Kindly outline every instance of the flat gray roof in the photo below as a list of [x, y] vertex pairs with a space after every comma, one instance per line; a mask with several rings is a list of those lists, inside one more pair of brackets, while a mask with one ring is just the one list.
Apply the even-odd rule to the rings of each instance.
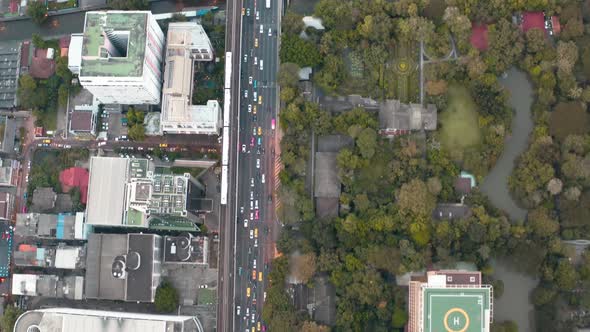
[[90, 163], [90, 174], [86, 215], [86, 222], [92, 225], [115, 226], [121, 226], [123, 222], [123, 217], [125, 197], [125, 186], [128, 173], [129, 159], [116, 157], [92, 157]]
[[337, 156], [338, 153], [334, 152], [316, 152], [315, 157], [315, 197], [330, 198], [339, 198], [341, 191], [341, 183], [338, 177]]
[[97, 234], [93, 233], [89, 235], [88, 243], [88, 247], [86, 275], [85, 294], [87, 298], [105, 299], [112, 300], [124, 300], [125, 296], [126, 280], [112, 277], [112, 264], [115, 257], [127, 252], [127, 234]]

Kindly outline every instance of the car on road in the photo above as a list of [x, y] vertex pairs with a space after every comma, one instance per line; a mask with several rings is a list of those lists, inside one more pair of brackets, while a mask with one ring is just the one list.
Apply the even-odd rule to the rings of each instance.
[[268, 30], [268, 36], [271, 37], [272, 35], [272, 30], [270, 27]]
[[259, 272], [258, 277], [258, 281], [261, 282], [263, 281], [263, 273], [261, 272]]
[[253, 147], [254, 147], [255, 143], [255, 141], [254, 137], [251, 137], [251, 139], [250, 146]]
[[[251, 323], [254, 324], [255, 322], [255, 313], [253, 309], [251, 316]], [[254, 330], [254, 326], [253, 325], [252, 330]]]
[[261, 60], [260, 63], [260, 70], [263, 71], [263, 60]]
[[260, 34], [263, 34], [264, 29], [262, 23], [260, 26]]
[[247, 228], [248, 226], [248, 219], [244, 219], [244, 228]]
[[247, 98], [248, 98], [248, 90], [244, 90], [244, 97]]
[[244, 144], [242, 144], [242, 148], [241, 149], [243, 153], [246, 153], [246, 145]]
[[249, 84], [252, 84], [253, 83], [253, 79], [251, 75], [249, 78]]
[[249, 113], [252, 112], [252, 105], [250, 104], [248, 104], [248, 111]]
[[257, 238], [258, 236], [258, 228], [255, 228], [254, 231], [254, 237]]
[[261, 323], [259, 322], [257, 322], [257, 331], [261, 331]]
[[258, 61], [257, 57], [254, 57], [254, 65], [258, 65]]
[[240, 213], [243, 214], [244, 212], [244, 208], [242, 205], [240, 208]]
[[252, 191], [250, 191], [250, 200], [253, 200], [254, 198], [254, 192]]
[[64, 145], [65, 150], [66, 149], [69, 149], [73, 146], [69, 145]]
[[257, 113], [257, 107], [258, 106], [254, 105], [253, 110], [253, 114], [256, 115]]
[[271, 129], [274, 130], [275, 130], [276, 122], [275, 118], [272, 118], [271, 123]]
[[253, 259], [253, 269], [256, 269], [257, 268], [257, 264], [255, 263], [257, 263], [256, 259]]
[[262, 135], [262, 128], [260, 125], [258, 128], [258, 135]]
[[253, 85], [254, 88], [257, 88], [257, 80], [254, 80]]
[[253, 236], [253, 230], [251, 229], [249, 233], [250, 240], [251, 239], [255, 238]]
[[253, 91], [253, 99], [255, 103], [257, 99], [257, 91]]
[[258, 209], [258, 200], [255, 200], [255, 209]]
[[106, 145], [108, 143], [106, 142], [99, 142], [98, 145], [99, 147], [102, 146]]
[[241, 312], [241, 307], [238, 305], [236, 308], [236, 315], [240, 316]]
[[257, 248], [258, 246], [258, 239], [255, 239], [254, 243], [254, 247]]
[[257, 135], [257, 131], [255, 126], [253, 129], [253, 136], [256, 136]]
[[261, 105], [262, 103], [262, 95], [258, 96], [258, 104]]
[[258, 168], [259, 170], [260, 166], [260, 159], [257, 159], [256, 162], [256, 168]]
[[250, 8], [247, 8], [246, 12], [247, 16], [250, 16]]
[[256, 20], [259, 20], [260, 18], [260, 16], [259, 11], [256, 11]]
[[261, 184], [262, 182], [264, 185], [265, 181], [265, 174], [262, 174], [261, 180]]
[[258, 38], [255, 38], [254, 43], [254, 45], [257, 49], [258, 45]]
[[257, 142], [259, 146], [262, 144], [262, 137], [258, 137], [258, 142]]
[[245, 14], [245, 8], [242, 8], [242, 16], [246, 15]]
[[255, 220], [259, 220], [259, 210], [255, 210]]
[[250, 209], [253, 210], [253, 202], [251, 199], [250, 204]]
[[46, 144], [52, 143], [51, 142], [51, 140], [49, 139], [44, 139], [42, 142]]
[[252, 120], [253, 122], [257, 122], [257, 116], [255, 115], [253, 115]]
[[160, 143], [159, 146], [160, 148], [164, 148], [168, 147], [168, 144], [164, 143]]
[[244, 54], [244, 58], [243, 56], [244, 62], [247, 62], [248, 57], [247, 54]]
[[254, 280], [254, 282], [257, 278], [256, 277], [257, 275], [256, 272], [255, 268], [252, 272], [252, 280]]
[[253, 220], [254, 220], [254, 212], [252, 211], [250, 211], [250, 219]]
[[[251, 187], [254, 187], [254, 178], [251, 178]], [[257, 200], [256, 202], [256, 207], [257, 205]]]
[[248, 298], [249, 296], [250, 298], [250, 294], [251, 292], [250, 287], [247, 287], [246, 293]]

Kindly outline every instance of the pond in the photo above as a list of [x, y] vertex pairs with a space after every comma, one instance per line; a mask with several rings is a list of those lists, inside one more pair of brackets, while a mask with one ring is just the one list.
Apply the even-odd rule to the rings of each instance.
[[512, 125], [511, 136], [506, 140], [504, 150], [497, 162], [485, 179], [481, 187], [481, 191], [488, 196], [493, 205], [507, 213], [512, 221], [523, 220], [525, 219], [527, 211], [519, 207], [511, 197], [508, 184], [508, 180], [513, 170], [517, 157], [525, 151], [528, 145], [529, 136], [533, 128], [533, 123], [531, 115], [531, 108], [533, 100], [533, 88], [525, 73], [514, 68], [511, 68], [504, 77], [500, 79], [500, 83], [510, 92], [509, 103], [514, 110], [515, 114], [513, 118]]
[[[526, 218], [527, 210], [520, 208], [511, 197], [508, 184], [508, 180], [515, 166], [516, 159], [527, 149], [529, 136], [533, 128], [533, 122], [531, 114], [531, 108], [533, 100], [533, 88], [525, 73], [512, 67], [504, 77], [500, 79], [500, 83], [510, 92], [509, 104], [514, 109], [515, 115], [512, 122], [512, 135], [506, 140], [504, 150], [497, 162], [485, 179], [481, 187], [482, 192], [486, 194], [494, 206], [506, 212], [512, 221], [521, 221]], [[508, 265], [501, 262], [493, 262], [494, 270], [494, 278], [504, 280], [504, 295], [494, 303], [494, 321], [499, 322], [506, 320], [511, 320], [517, 323], [520, 331], [533, 331], [532, 321], [534, 307], [530, 301], [530, 294], [538, 282], [537, 280], [518, 272], [513, 271]]]

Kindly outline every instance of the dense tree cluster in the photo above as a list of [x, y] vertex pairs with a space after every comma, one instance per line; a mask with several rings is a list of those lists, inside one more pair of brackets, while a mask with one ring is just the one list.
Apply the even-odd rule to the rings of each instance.
[[[307, 33], [307, 40], [299, 37], [303, 29], [298, 15], [290, 13], [284, 23], [288, 49], [298, 44], [310, 54], [318, 52], [320, 58], [284, 54], [279, 76], [282, 103], [280, 125], [284, 132], [282, 142], [281, 207], [279, 219], [286, 225], [277, 246], [283, 255], [275, 261], [263, 317], [273, 331], [323, 331], [328, 329], [310, 322], [306, 312], [296, 312], [283, 287], [289, 275], [312, 287], [316, 276], [328, 277], [337, 292], [336, 330], [396, 331], [402, 329], [407, 320], [406, 292], [392, 281], [396, 275], [432, 266], [451, 267], [460, 260], [475, 263], [495, 289], [495, 296], [502, 297], [504, 282], [493, 278], [492, 259], [499, 259], [540, 281], [530, 297], [536, 308], [536, 324], [553, 331], [569, 331], [575, 324], [583, 326], [582, 318], [564, 313], [590, 308], [590, 254], [584, 253], [579, 264], [563, 240], [590, 237], [590, 127], [587, 108], [590, 97], [590, 37], [583, 35], [584, 15], [590, 18], [590, 7], [585, 9], [578, 1], [448, 1], [441, 6], [437, 1], [356, 1], [320, 0], [314, 14], [322, 19], [326, 31]], [[414, 60], [418, 55], [403, 49], [418, 50], [422, 41], [429, 63], [424, 69], [426, 101], [438, 105], [440, 127], [437, 132], [385, 140], [377, 134], [378, 124], [375, 114], [360, 108], [332, 115], [299, 95], [297, 73], [300, 66], [314, 65], [314, 83], [329, 94], [359, 93], [378, 98], [394, 98], [404, 87], [399, 85], [395, 59], [406, 56]], [[471, 211], [466, 218], [455, 220], [433, 218], [432, 211], [437, 203], [459, 201], [453, 183], [461, 168], [470, 171], [482, 180], [502, 152], [511, 129], [512, 111], [507, 105], [508, 96], [497, 78], [514, 65], [527, 72], [535, 87], [534, 128], [528, 149], [520, 156], [509, 182], [513, 197], [529, 211], [525, 221], [511, 221], [488, 202], [486, 197], [475, 189], [465, 200]], [[337, 168], [342, 187], [337, 218], [318, 218], [306, 184], [312, 137], [327, 134], [340, 134], [352, 137], [352, 144], [337, 153]], [[562, 35], [549, 37], [545, 32], [534, 28], [525, 33], [512, 21], [512, 13], [525, 10], [543, 10], [548, 14], [561, 13]], [[476, 51], [469, 42], [472, 22], [488, 24], [488, 49]], [[518, 331], [514, 321], [495, 322], [492, 331]], [[456, 59], [448, 58], [454, 46]], [[471, 140], [466, 140], [466, 133], [474, 133]]]

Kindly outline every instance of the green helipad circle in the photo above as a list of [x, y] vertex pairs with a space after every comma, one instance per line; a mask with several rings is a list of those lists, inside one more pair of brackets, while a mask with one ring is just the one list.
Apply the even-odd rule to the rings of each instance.
[[396, 61], [395, 66], [395, 70], [398, 74], [399, 75], [409, 75], [410, 70], [411, 72], [412, 64], [413, 64], [411, 60], [407, 58], [401, 58]]

